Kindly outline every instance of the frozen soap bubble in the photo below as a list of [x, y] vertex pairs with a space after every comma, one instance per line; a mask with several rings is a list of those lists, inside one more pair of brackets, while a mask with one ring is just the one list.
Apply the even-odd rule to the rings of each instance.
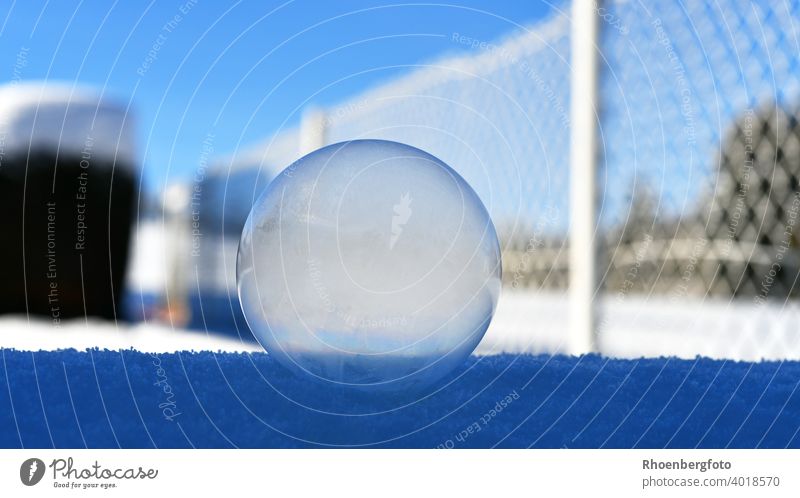
[[483, 337], [492, 317], [500, 293], [501, 270], [498, 238], [488, 213], [472, 188], [452, 169], [432, 155], [408, 145], [381, 140], [357, 140], [327, 146], [309, 154], [289, 166], [268, 186], [252, 208], [241, 238], [237, 264], [238, 291], [244, 314], [256, 338], [275, 359], [290, 369], [323, 382], [366, 389], [407, 390], [430, 385], [464, 362]]

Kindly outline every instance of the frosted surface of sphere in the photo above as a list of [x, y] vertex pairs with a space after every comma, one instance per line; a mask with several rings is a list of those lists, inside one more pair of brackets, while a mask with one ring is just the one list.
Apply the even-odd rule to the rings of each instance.
[[386, 141], [359, 140], [326, 146], [298, 160], [276, 178], [255, 203], [242, 234], [237, 263], [238, 290], [245, 317], [256, 338], [272, 356], [286, 367], [324, 382], [369, 389], [399, 390], [428, 386], [464, 362], [483, 337], [497, 304], [501, 278], [500, 253], [496, 233], [487, 211], [473, 190], [456, 172], [435, 157], [411, 146]]

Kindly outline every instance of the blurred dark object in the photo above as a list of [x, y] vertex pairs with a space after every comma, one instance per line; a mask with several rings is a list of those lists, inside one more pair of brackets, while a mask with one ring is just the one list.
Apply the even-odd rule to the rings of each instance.
[[112, 319], [116, 318], [126, 272], [131, 234], [131, 225], [135, 212], [137, 182], [128, 167], [119, 167], [111, 161], [96, 159], [86, 161], [79, 156], [37, 151], [29, 156], [6, 159], [0, 171], [0, 209], [6, 234], [4, 243], [0, 245], [0, 258], [6, 263], [0, 295], [0, 313], [29, 313], [49, 316], [54, 320], [88, 315]]
[[128, 263], [133, 223], [136, 213], [139, 172], [135, 157], [135, 142], [127, 107], [110, 102], [94, 91], [69, 85], [16, 83], [0, 87], [0, 135], [3, 139], [0, 155], [0, 218], [6, 234], [0, 252], [3, 263], [0, 292], [0, 313], [32, 314], [48, 316], [56, 326], [63, 319], [88, 316], [116, 319], [121, 317], [120, 306]]

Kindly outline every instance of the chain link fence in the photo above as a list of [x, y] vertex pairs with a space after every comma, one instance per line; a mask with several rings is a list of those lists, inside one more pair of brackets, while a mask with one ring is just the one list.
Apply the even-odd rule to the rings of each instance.
[[[595, 9], [600, 19], [599, 159], [597, 241], [598, 249], [597, 340], [600, 352], [624, 356], [647, 354], [706, 355], [747, 359], [800, 357], [800, 336], [791, 325], [800, 314], [796, 304], [800, 259], [797, 219], [800, 206], [800, 57], [800, 2], [779, 0], [750, 3], [732, 0], [642, 2], [607, 1]], [[365, 138], [396, 140], [427, 150], [453, 167], [473, 186], [489, 210], [502, 240], [505, 291], [495, 322], [481, 348], [535, 352], [563, 350], [567, 316], [569, 230], [570, 42], [570, 2], [558, 3], [548, 19], [499, 41], [474, 39], [469, 33], [446, 33], [460, 55], [413, 67], [402, 77], [322, 111], [322, 143]], [[300, 155], [303, 127], [277, 135], [222, 166], [221, 176], [238, 169], [259, 168], [276, 173]]]
[[[456, 51], [466, 54], [414, 66], [407, 75], [323, 111], [324, 144], [356, 139], [382, 139], [403, 142], [435, 155], [459, 172], [477, 192], [491, 214], [501, 239], [505, 284], [515, 288], [566, 289], [568, 282], [567, 255], [569, 164], [569, 74], [570, 25], [567, 12], [557, 9], [548, 20], [499, 41], [477, 39], [466, 33], [445, 33]], [[274, 143], [282, 141], [279, 137], [269, 139], [234, 161], [233, 167], [259, 167], [278, 172], [298, 156], [299, 147], [276, 155]], [[298, 133], [292, 129], [283, 135]], [[310, 133], [317, 133], [318, 123]]]
[[[771, 1], [751, 3], [734, 1], [670, 2], [649, 6], [636, 2], [611, 2], [605, 13], [618, 24], [603, 31], [602, 48], [607, 63], [602, 76], [604, 159], [605, 167], [601, 223], [604, 233], [604, 285], [608, 291], [631, 290], [703, 297], [783, 300], [797, 294], [798, 242], [795, 227], [798, 207], [800, 148], [797, 125], [798, 81], [798, 22], [800, 10], [797, 2]], [[625, 276], [635, 272], [634, 282]]]

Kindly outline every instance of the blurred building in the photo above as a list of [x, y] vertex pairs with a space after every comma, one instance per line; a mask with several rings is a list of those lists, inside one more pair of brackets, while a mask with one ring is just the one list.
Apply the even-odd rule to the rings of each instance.
[[56, 325], [65, 318], [92, 316], [114, 319], [119, 316], [138, 190], [139, 166], [136, 158], [133, 120], [126, 107], [107, 98], [94, 90], [67, 85], [27, 83], [13, 83], [0, 88], [0, 215], [5, 232], [0, 249], [3, 266], [0, 290], [0, 313], [36, 314], [49, 317]]

